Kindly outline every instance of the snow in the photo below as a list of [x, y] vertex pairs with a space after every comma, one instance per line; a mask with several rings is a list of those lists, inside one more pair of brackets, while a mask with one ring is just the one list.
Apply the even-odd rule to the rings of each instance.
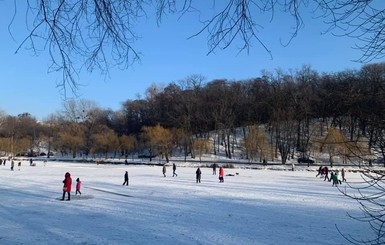
[[[282, 171], [251, 169], [225, 169], [225, 174], [232, 173], [236, 176], [225, 176], [225, 183], [220, 183], [210, 168], [202, 168], [202, 183], [195, 183], [195, 166], [177, 166], [177, 177], [172, 177], [172, 166], [167, 166], [167, 177], [162, 177], [162, 166], [115, 165], [57, 162], [48, 162], [46, 166], [41, 162], [37, 162], [36, 166], [31, 166], [24, 160], [20, 170], [11, 171], [9, 163], [0, 167], [0, 244], [14, 245], [27, 244], [216, 244], [251, 244], [255, 245], [270, 244], [303, 245], [316, 244], [351, 244], [341, 236], [336, 227], [344, 233], [359, 239], [371, 237], [371, 230], [367, 224], [352, 219], [348, 214], [357, 216], [361, 214], [358, 203], [342, 195], [336, 187], [332, 187], [331, 183], [315, 177], [317, 171]], [[60, 201], [63, 177], [67, 171], [71, 173], [73, 181], [71, 201]], [[82, 182], [82, 196], [75, 196], [75, 180], [78, 176]], [[353, 182], [361, 178], [358, 173], [347, 172], [347, 180]], [[130, 186], [122, 186], [125, 171], [129, 172]], [[339, 188], [346, 188], [344, 182]]]

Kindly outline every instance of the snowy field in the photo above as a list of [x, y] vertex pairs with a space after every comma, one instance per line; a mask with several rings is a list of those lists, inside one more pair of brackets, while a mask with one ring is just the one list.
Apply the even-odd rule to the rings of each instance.
[[[225, 174], [240, 174], [233, 176], [225, 177], [225, 183], [220, 183], [210, 168], [202, 168], [202, 183], [195, 183], [195, 167], [177, 167], [177, 177], [172, 177], [172, 166], [167, 167], [167, 177], [163, 178], [161, 166], [100, 165], [56, 162], [48, 162], [46, 166], [40, 162], [34, 167], [23, 161], [20, 172], [16, 164], [15, 171], [10, 171], [10, 163], [0, 167], [0, 244], [14, 245], [27, 244], [110, 244], [238, 244], [245, 245], [280, 244], [291, 245], [328, 244], [333, 245], [350, 244], [337, 232], [336, 225], [343, 233], [353, 235], [357, 238], [367, 238], [372, 233], [368, 225], [351, 219], [347, 214], [360, 215], [359, 206], [356, 201], [344, 197], [331, 183], [315, 177], [316, 171], [286, 171], [235, 169], [225, 169]], [[71, 173], [73, 181], [72, 201], [60, 201], [63, 176], [67, 171]], [[75, 196], [75, 180], [78, 176], [83, 182], [82, 197]], [[124, 171], [130, 174], [130, 186], [122, 186]], [[349, 173], [346, 174], [348, 181], [359, 181], [359, 174]]]

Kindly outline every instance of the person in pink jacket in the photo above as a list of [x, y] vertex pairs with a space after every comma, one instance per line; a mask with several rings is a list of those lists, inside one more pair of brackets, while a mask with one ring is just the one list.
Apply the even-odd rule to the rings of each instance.
[[70, 174], [68, 171], [65, 175], [65, 179], [63, 181], [63, 195], [61, 200], [63, 201], [65, 197], [65, 193], [69, 193], [68, 194], [67, 202], [68, 201], [70, 200], [70, 195], [72, 183], [72, 179]]
[[80, 192], [82, 182], [81, 182], [79, 178], [77, 178], [76, 181], [77, 182], [76, 187], [76, 195], [79, 193], [81, 196], [81, 190]]

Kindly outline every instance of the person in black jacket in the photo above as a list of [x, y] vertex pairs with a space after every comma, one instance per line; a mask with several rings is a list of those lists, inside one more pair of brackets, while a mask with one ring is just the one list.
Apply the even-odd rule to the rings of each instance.
[[198, 168], [196, 171], [196, 183], [201, 183], [201, 171], [199, 167]]
[[213, 163], [212, 168], [213, 166], [213, 175], [216, 175], [216, 167], [217, 167], [216, 163]]
[[127, 185], [128, 187], [129, 183], [129, 180], [128, 173], [126, 170], [124, 176], [124, 181], [123, 185]]
[[176, 174], [176, 165], [177, 164], [173, 163], [173, 177], [175, 176], [179, 176]]

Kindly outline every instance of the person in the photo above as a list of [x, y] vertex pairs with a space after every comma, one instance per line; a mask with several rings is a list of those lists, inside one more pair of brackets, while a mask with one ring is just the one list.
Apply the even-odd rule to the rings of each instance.
[[328, 167], [325, 166], [322, 171], [323, 175], [325, 175], [324, 181], [326, 181], [326, 178], [330, 183], [331, 180], [328, 175], [329, 170], [328, 172]]
[[201, 171], [199, 167], [198, 168], [196, 171], [196, 183], [201, 183]]
[[177, 176], [176, 171], [176, 165], [177, 164], [173, 163], [173, 177], [176, 176]]
[[123, 185], [127, 185], [128, 187], [129, 183], [128, 171], [125, 171], [124, 177], [124, 181]]
[[5, 167], [6, 161], [7, 159], [4, 159], [3, 164]]
[[166, 167], [167, 166], [163, 165], [162, 172], [164, 177], [166, 177]]
[[345, 182], [346, 182], [345, 176], [345, 172], [344, 168], [342, 168], [341, 173], [342, 181]]
[[318, 170], [318, 172], [316, 176], [317, 178], [320, 174], [322, 177], [322, 165], [321, 165]]
[[217, 166], [215, 162], [213, 165], [213, 175], [216, 175], [216, 168]]
[[331, 173], [332, 185], [333, 186], [338, 186], [336, 185], [341, 184], [341, 181], [339, 179], [339, 174], [337, 170], [335, 173]]
[[220, 167], [219, 172], [219, 178], [220, 182], [224, 182], [224, 171], [223, 167]]
[[335, 176], [336, 182], [336, 184], [342, 184], [340, 177], [340, 174], [338, 170], [336, 170], [335, 174], [336, 178]]
[[335, 186], [336, 184], [336, 177], [335, 173], [331, 172], [330, 175], [330, 180], [328, 180], [332, 182], [332, 186]]
[[12, 160], [11, 163], [11, 171], [15, 170], [14, 169], [14, 160]]
[[81, 196], [81, 190], [80, 192], [82, 182], [81, 182], [79, 178], [77, 178], [76, 181], [77, 182], [76, 187], [76, 194], [74, 195], [77, 195], [79, 193]]
[[29, 161], [30, 162], [30, 166], [34, 165], [33, 164], [33, 159], [31, 157]]
[[18, 170], [20, 171], [21, 166], [21, 162], [18, 162]]
[[68, 196], [67, 201], [70, 201], [70, 195], [72, 183], [72, 179], [70, 174], [68, 171], [65, 175], [65, 179], [63, 181], [63, 195], [61, 200], [63, 201], [65, 198], [65, 194], [68, 193]]

